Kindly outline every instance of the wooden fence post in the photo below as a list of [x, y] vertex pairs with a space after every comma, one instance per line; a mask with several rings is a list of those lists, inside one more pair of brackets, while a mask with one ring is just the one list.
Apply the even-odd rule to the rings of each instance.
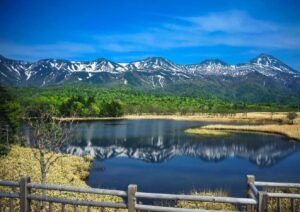
[[267, 193], [268, 192], [260, 191], [258, 195], [259, 196], [258, 205], [258, 212], [262, 212], [267, 211], [267, 201], [268, 197]]
[[[253, 175], [246, 175], [246, 181], [247, 185], [246, 192], [246, 197], [251, 197], [250, 194], [250, 192], [252, 192], [250, 185], [250, 183], [254, 184], [255, 180], [255, 176]], [[250, 212], [248, 211], [253, 211], [252, 208], [253, 210], [253, 206], [251, 205], [247, 205], [247, 211]]]
[[23, 212], [29, 212], [30, 210], [30, 202], [28, 198], [29, 193], [30, 195], [30, 190], [27, 186], [28, 183], [30, 183], [30, 178], [26, 176], [25, 176], [21, 178], [20, 183], [20, 211]]
[[246, 181], [247, 185], [247, 194], [246, 192], [247, 196], [249, 196], [249, 194], [251, 191], [250, 183], [254, 184], [255, 182], [255, 176], [253, 175], [247, 175], [246, 178], [247, 183]]
[[128, 198], [128, 212], [136, 212], [136, 199], [137, 185], [134, 185], [132, 184], [128, 186], [128, 194], [127, 192]]

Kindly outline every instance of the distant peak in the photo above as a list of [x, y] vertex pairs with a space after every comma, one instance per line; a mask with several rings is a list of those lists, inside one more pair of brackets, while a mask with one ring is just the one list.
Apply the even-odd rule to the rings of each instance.
[[146, 58], [147, 59], [153, 59], [164, 60], [165, 58], [157, 56], [151, 56]]
[[37, 62], [68, 62], [68, 60], [58, 59], [49, 58], [47, 59], [42, 59]]
[[157, 65], [173, 65], [174, 63], [172, 61], [162, 57], [148, 57], [142, 60], [136, 62], [140, 62]]
[[100, 58], [95, 59], [94, 61], [99, 62], [106, 61], [110, 61], [108, 59], [100, 57]]
[[203, 61], [202, 60], [201, 64], [205, 64], [210, 65], [214, 64], [217, 65], [226, 65], [228, 64], [223, 61], [218, 59], [208, 59]]
[[271, 55], [265, 54], [261, 53], [263, 54], [258, 55], [258, 56], [251, 60], [250, 59], [250, 63], [260, 65], [270, 65], [275, 63], [278, 64], [276, 63], [281, 63], [281, 61], [280, 60], [276, 58]]
[[264, 53], [262, 53], [257, 56], [258, 57], [274, 57], [272, 55]]
[[169, 63], [169, 60], [165, 58], [161, 57], [148, 57], [144, 59], [146, 60], [159, 61], [168, 61]]

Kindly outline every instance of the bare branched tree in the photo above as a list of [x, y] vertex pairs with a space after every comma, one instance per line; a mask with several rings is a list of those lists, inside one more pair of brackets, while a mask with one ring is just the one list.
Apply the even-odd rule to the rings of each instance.
[[30, 142], [32, 147], [34, 147], [33, 152], [35, 159], [39, 160], [41, 177], [40, 178], [42, 184], [46, 183], [47, 174], [52, 165], [59, 159], [65, 155], [61, 154], [57, 154], [65, 144], [66, 145], [69, 143], [73, 134], [72, 132], [74, 128], [73, 122], [66, 122], [53, 118], [53, 113], [45, 112], [47, 113], [40, 113], [40, 117], [29, 118], [28, 122], [30, 129]]

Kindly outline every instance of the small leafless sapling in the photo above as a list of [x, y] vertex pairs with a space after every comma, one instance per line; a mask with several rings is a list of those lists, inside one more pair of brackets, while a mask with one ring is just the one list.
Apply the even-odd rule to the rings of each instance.
[[29, 117], [28, 122], [30, 129], [30, 143], [33, 148], [33, 152], [34, 158], [38, 160], [40, 167], [40, 172], [41, 174], [40, 179], [42, 184], [46, 184], [47, 175], [50, 169], [56, 161], [64, 156], [63, 154], [57, 154], [65, 144], [66, 145], [70, 142], [73, 132], [74, 126], [72, 122], [67, 122], [57, 119], [53, 118], [53, 113], [45, 113], [39, 113], [42, 114], [38, 117], [30, 118]]

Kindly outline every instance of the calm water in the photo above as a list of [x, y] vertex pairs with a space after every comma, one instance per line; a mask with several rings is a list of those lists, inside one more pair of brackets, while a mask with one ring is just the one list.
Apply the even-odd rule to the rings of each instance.
[[81, 122], [78, 126], [76, 138], [72, 144], [64, 150], [77, 155], [85, 155], [90, 154], [95, 157], [88, 181], [89, 185], [93, 187], [124, 189], [131, 183], [138, 184], [139, 191], [178, 193], [194, 190], [213, 189], [225, 189], [232, 195], [244, 195], [246, 174], [254, 174], [260, 180], [300, 182], [300, 144], [281, 136], [274, 135], [247, 133], [233, 133], [230, 137], [222, 138], [209, 138], [184, 134], [184, 129], [203, 125], [208, 123], [196, 122], [161, 120], [122, 120], [120, 121], [107, 121]]

